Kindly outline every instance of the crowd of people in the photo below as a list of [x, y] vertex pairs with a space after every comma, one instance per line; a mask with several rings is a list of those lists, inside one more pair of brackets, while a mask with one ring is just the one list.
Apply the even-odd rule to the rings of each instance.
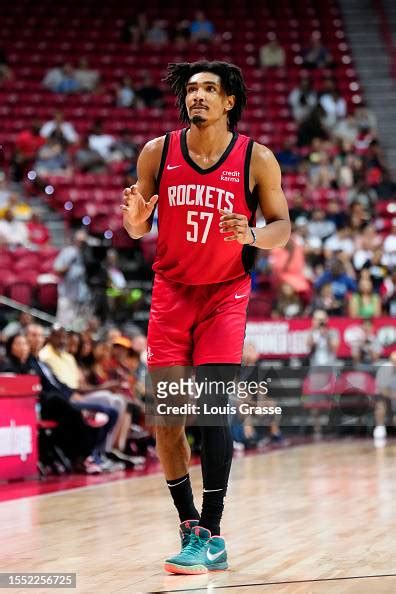
[[61, 448], [75, 470], [89, 474], [118, 471], [143, 465], [147, 456], [156, 456], [153, 448], [154, 442], [151, 429], [144, 426], [145, 400], [149, 391], [146, 375], [146, 338], [137, 327], [127, 338], [115, 327], [109, 328], [104, 334], [100, 334], [98, 321], [94, 319], [83, 333], [67, 332], [60, 326], [53, 326], [49, 330], [33, 320], [29, 314], [22, 314], [18, 322], [12, 322], [2, 329], [2, 341], [5, 351], [0, 357], [0, 372], [38, 375], [42, 386], [40, 397], [41, 418], [58, 422], [54, 432], [54, 440]]
[[[254, 304], [258, 300], [267, 304], [266, 315], [275, 319], [313, 316], [318, 311], [325, 316], [346, 316], [371, 320], [382, 315], [394, 316], [396, 312], [396, 218], [379, 216], [378, 202], [396, 200], [396, 184], [388, 168], [377, 134], [376, 116], [362, 101], [353, 107], [337, 85], [335, 59], [316, 32], [306, 47], [301, 50], [301, 80], [288, 94], [288, 106], [297, 130], [276, 153], [283, 175], [283, 185], [289, 202], [293, 231], [287, 247], [257, 253], [253, 276]], [[119, 336], [111, 330], [106, 337], [86, 329], [82, 334], [55, 329], [50, 334], [44, 347], [44, 329], [31, 321], [11, 334], [4, 322], [3, 336], [8, 357], [2, 363], [2, 370], [37, 372], [43, 380], [42, 415], [56, 420], [65, 415], [73, 427], [77, 428], [81, 439], [71, 443], [59, 427], [59, 437], [75, 466], [87, 472], [101, 472], [129, 462], [130, 425], [139, 427], [145, 395], [140, 375], [144, 365], [144, 335]], [[22, 246], [37, 250], [50, 242], [49, 232], [24, 196], [24, 183], [29, 172], [41, 179], [55, 174], [72, 180], [75, 173], [99, 174], [116, 170], [125, 174], [129, 186], [135, 180], [138, 150], [133, 132], [126, 128], [116, 136], [106, 131], [106, 120], [93, 120], [88, 134], [82, 136], [58, 109], [48, 121], [36, 121], [16, 135], [14, 152], [8, 168], [0, 172], [0, 247], [12, 249]], [[118, 314], [120, 303], [132, 312], [133, 301], [122, 261], [114, 250], [103, 259], [107, 277], [101, 288], [106, 306], [97, 307], [89, 283], [83, 251], [87, 235], [78, 232], [53, 263], [58, 280], [58, 321], [62, 327], [86, 326], [93, 311], [106, 323]], [[43, 74], [42, 86], [56, 94], [100, 93], [112, 90], [115, 107], [160, 110], [165, 106], [163, 92], [148, 70], [139, 85], [127, 72], [109, 89], [105, 86], [101, 72], [83, 57], [75, 64], [61, 63]], [[150, 22], [144, 13], [123, 24], [121, 36], [126, 51], [144, 46], [160, 51], [169, 42], [180, 51], [197, 43], [212, 43], [218, 37], [214, 25], [200, 10], [191, 22], [184, 20], [172, 27], [164, 20]], [[290, 57], [273, 32], [269, 33], [267, 43], [257, 50], [256, 66], [266, 70], [270, 78], [272, 68], [286, 68]], [[4, 52], [0, 52], [0, 85], [12, 80], [13, 75]], [[368, 342], [372, 344], [370, 358], [380, 355], [372, 332], [367, 325]], [[244, 443], [252, 441], [253, 430], [245, 426]], [[249, 347], [246, 354], [247, 360], [257, 362], [257, 354]], [[275, 424], [270, 428], [273, 439], [279, 439], [279, 427]], [[149, 269], [154, 254], [143, 259]], [[155, 224], [149, 240], [155, 244]], [[144, 251], [144, 240], [134, 249]], [[352, 353], [353, 361], [359, 362], [357, 351]], [[235, 427], [235, 436], [242, 427]]]

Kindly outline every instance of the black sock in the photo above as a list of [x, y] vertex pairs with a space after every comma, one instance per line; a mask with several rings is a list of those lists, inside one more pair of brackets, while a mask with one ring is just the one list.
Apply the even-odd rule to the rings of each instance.
[[203, 497], [202, 510], [200, 522], [200, 526], [210, 530], [212, 536], [216, 535], [220, 535], [220, 522], [224, 507], [224, 503], [225, 489], [219, 489], [221, 490], [210, 492], [205, 492], [204, 490]]
[[173, 499], [174, 504], [179, 514], [180, 522], [191, 519], [195, 519], [199, 520], [199, 513], [195, 507], [193, 500], [193, 496], [189, 474], [189, 473], [179, 478], [166, 481]]

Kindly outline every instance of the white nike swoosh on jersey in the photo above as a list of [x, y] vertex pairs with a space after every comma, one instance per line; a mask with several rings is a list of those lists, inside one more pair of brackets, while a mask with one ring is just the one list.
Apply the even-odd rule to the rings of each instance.
[[167, 166], [167, 170], [173, 170], [173, 169], [181, 167], [181, 165], [172, 166], [168, 164]]
[[235, 299], [240, 299], [246, 296], [247, 295], [241, 295], [235, 294]]
[[207, 552], [207, 557], [209, 561], [213, 561], [220, 557], [225, 551], [225, 549], [222, 550], [214, 554], [210, 553], [209, 549]]

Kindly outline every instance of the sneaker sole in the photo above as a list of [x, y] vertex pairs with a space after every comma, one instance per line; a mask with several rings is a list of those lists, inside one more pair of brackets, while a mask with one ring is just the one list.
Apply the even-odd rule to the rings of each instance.
[[165, 563], [164, 568], [167, 572], [172, 573], [189, 575], [204, 574], [208, 573], [208, 569], [203, 565], [198, 565], [186, 566], [170, 563]]
[[212, 568], [213, 567], [209, 566], [207, 568], [209, 572], [224, 571], [226, 571], [228, 568], [228, 564], [227, 562], [223, 562], [223, 563], [218, 564]]

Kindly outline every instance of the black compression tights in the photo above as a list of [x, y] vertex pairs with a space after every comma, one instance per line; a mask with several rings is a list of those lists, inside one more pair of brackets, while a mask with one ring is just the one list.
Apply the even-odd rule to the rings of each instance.
[[[224, 498], [226, 494], [233, 453], [233, 443], [229, 418], [226, 414], [213, 415], [207, 416], [202, 415], [198, 421], [201, 432], [201, 460], [203, 483], [203, 500], [200, 524], [211, 531], [212, 535], [220, 535], [220, 522], [224, 506]], [[196, 367], [196, 383], [209, 387], [203, 393], [198, 402], [203, 410], [203, 404], [207, 403], [207, 408], [213, 410], [212, 406], [225, 407], [229, 401], [225, 393], [214, 394], [214, 388], [210, 389], [209, 382], [217, 382], [222, 381], [226, 387], [228, 382], [232, 382], [235, 378], [239, 365], [211, 364]]]

